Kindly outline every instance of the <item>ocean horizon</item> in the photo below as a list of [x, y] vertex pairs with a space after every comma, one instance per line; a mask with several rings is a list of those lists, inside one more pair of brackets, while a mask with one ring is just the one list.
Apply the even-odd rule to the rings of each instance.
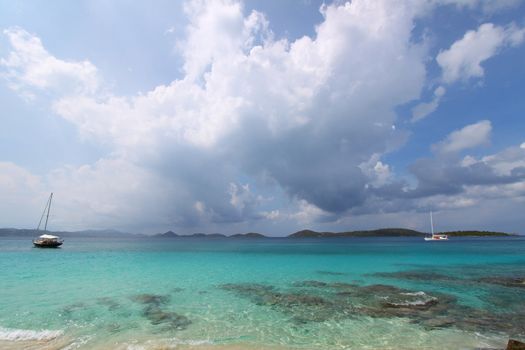
[[29, 238], [0, 237], [0, 269], [3, 275], [0, 296], [0, 349], [249, 349], [504, 349], [509, 338], [525, 338], [525, 297], [523, 279], [525, 275], [525, 237], [454, 238], [446, 242], [427, 242], [415, 237], [264, 239], [154, 239], [146, 237], [104, 238], [67, 238], [61, 249], [34, 249]]

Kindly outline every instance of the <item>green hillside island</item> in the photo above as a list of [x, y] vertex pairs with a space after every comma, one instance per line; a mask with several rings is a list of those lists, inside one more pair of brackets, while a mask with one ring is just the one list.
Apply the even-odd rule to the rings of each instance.
[[421, 232], [413, 230], [400, 228], [384, 228], [386, 229], [366, 230], [353, 231], [339, 232], [320, 232], [309, 230], [304, 230], [296, 232], [287, 237], [294, 238], [319, 238], [342, 237], [414, 237], [423, 236], [426, 234]]
[[453, 231], [449, 232], [445, 232], [444, 234], [446, 234], [451, 237], [469, 237], [467, 236], [476, 237], [499, 236], [520, 236], [517, 234], [512, 234], [500, 232], [484, 231]]
[[[70, 232], [65, 231], [49, 232], [63, 237], [133, 237], [141, 237], [146, 238], [150, 237], [161, 238], [234, 238], [253, 239], [272, 238], [259, 233], [252, 232], [246, 233], [239, 233], [228, 236], [220, 233], [214, 233], [210, 234], [202, 233], [195, 233], [187, 235], [180, 235], [172, 231], [156, 234], [152, 236], [140, 234], [134, 234], [126, 233], [114, 230], [86, 230], [82, 231]], [[281, 238], [326, 238], [349, 237], [422, 237], [429, 234], [413, 230], [400, 228], [385, 228], [384, 229], [335, 232], [321, 232], [305, 229]], [[502, 232], [482, 231], [453, 231], [442, 233], [452, 237], [472, 237], [519, 236], [516, 234], [511, 234]], [[32, 229], [0, 228], [0, 237], [35, 237], [43, 232]]]
[[[318, 232], [310, 230], [305, 230], [299, 231], [288, 236], [292, 238], [319, 238], [342, 237], [419, 237], [427, 235], [428, 233], [421, 232], [413, 230], [400, 228], [386, 228], [384, 229], [352, 231], [344, 232]], [[451, 237], [457, 237], [466, 236], [475, 237], [498, 236], [517, 236], [516, 234], [512, 234], [500, 232], [480, 231], [453, 231], [449, 232], [441, 232]]]

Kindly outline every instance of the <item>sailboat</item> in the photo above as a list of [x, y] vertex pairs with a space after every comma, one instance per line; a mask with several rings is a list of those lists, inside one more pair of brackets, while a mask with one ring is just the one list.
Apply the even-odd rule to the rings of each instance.
[[444, 234], [436, 234], [434, 233], [433, 222], [432, 212], [430, 212], [431, 233], [431, 235], [429, 238], [428, 236], [423, 239], [426, 241], [441, 241], [448, 240], [448, 236]]
[[[34, 247], [45, 248], [57, 248], [63, 244], [63, 240], [57, 236], [44, 233], [37, 238], [33, 240]], [[47, 232], [47, 227], [50, 211], [53, 196], [52, 192], [49, 197], [41, 217], [36, 231], [40, 231], [40, 227], [43, 219], [45, 215], [45, 219], [44, 232]]]

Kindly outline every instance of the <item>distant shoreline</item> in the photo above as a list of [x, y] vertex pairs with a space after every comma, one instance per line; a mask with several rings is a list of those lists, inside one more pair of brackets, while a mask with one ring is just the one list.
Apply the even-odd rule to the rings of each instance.
[[[226, 235], [219, 233], [197, 233], [186, 235], [178, 234], [172, 231], [150, 235], [126, 233], [113, 230], [102, 230], [66, 231], [50, 231], [50, 233], [65, 237], [83, 237], [87, 238], [91, 237], [95, 238], [110, 237], [116, 238], [121, 237], [151, 238], [162, 239], [185, 238], [233, 239], [250, 239], [283, 238], [301, 239], [308, 238], [334, 238], [393, 237], [423, 237], [429, 234], [424, 232], [400, 228], [383, 228], [385, 229], [348, 231], [340, 232], [321, 232], [310, 230], [303, 230], [284, 236], [267, 236], [260, 233], [251, 232]], [[448, 232], [439, 232], [452, 237], [519, 237], [519, 234], [514, 234], [501, 232], [485, 231], [452, 231]], [[39, 231], [33, 229], [0, 228], [0, 237], [34, 237], [43, 233]]]

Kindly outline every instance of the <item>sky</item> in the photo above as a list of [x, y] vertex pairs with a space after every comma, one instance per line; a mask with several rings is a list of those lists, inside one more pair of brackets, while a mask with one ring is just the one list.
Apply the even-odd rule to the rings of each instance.
[[254, 231], [278, 237], [306, 228], [322, 231], [337, 231], [398, 227], [429, 231], [429, 211], [434, 213], [435, 230], [493, 230], [525, 234], [525, 0], [362, 0], [325, 2], [313, 0], [279, 1], [248, 0], [178, 1], [0, 1], [0, 227], [35, 228], [50, 192], [55, 194], [49, 226], [50, 230], [112, 229], [137, 233], [175, 232], [185, 234], [200, 232], [229, 234]]

